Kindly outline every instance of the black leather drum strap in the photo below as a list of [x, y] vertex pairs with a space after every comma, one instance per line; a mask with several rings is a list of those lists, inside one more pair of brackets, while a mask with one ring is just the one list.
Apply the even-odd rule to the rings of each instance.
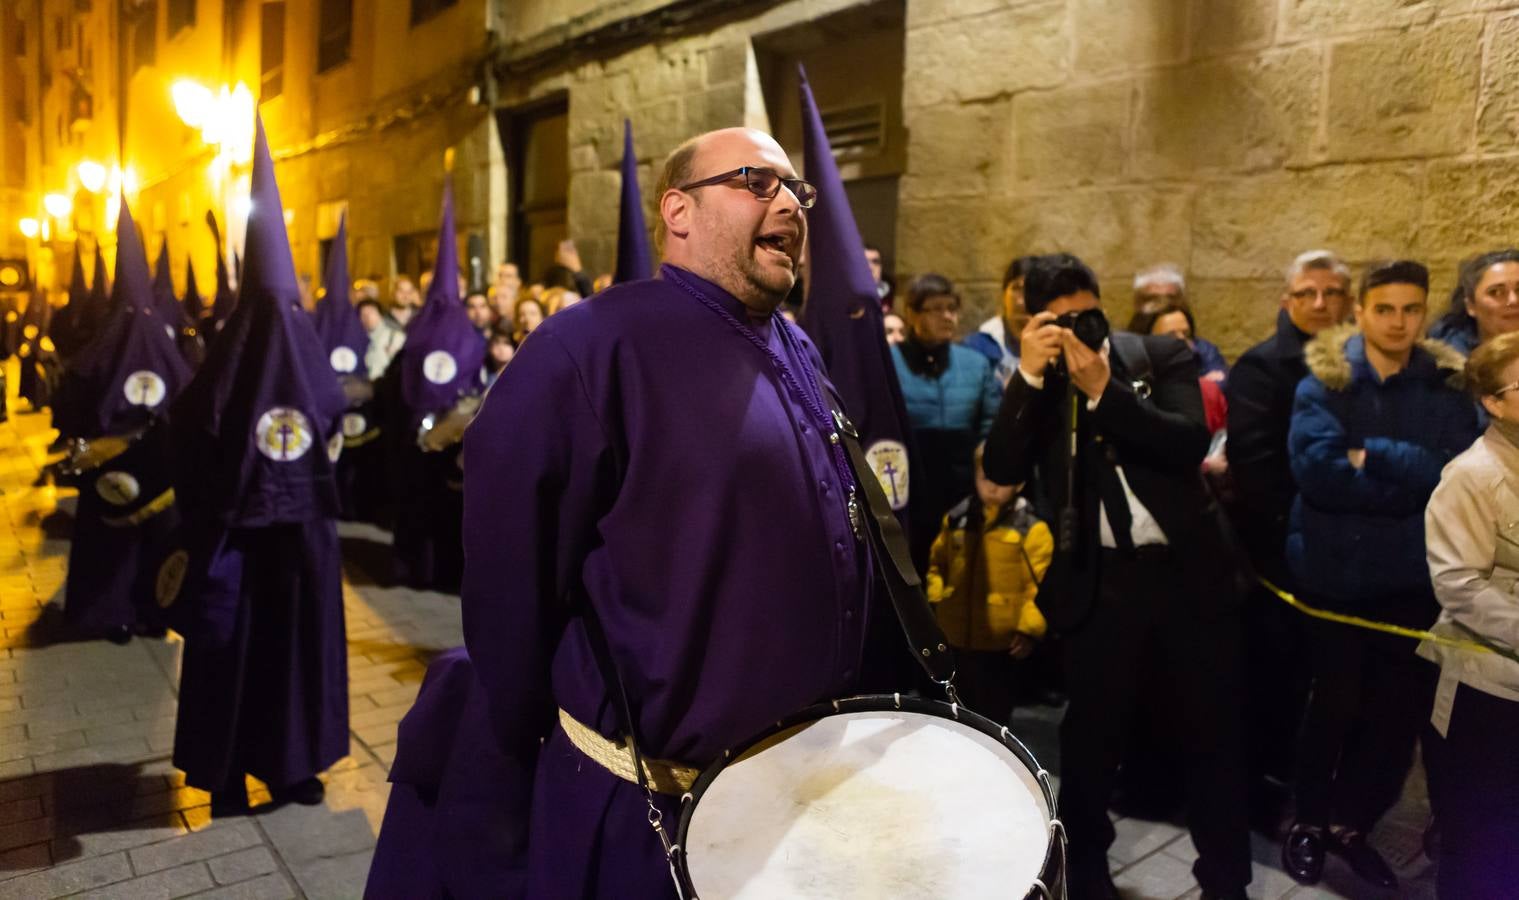
[[911, 560], [907, 539], [876, 475], [870, 466], [860, 445], [858, 431], [829, 394], [829, 399], [839, 436], [843, 441], [856, 483], [864, 494], [869, 508], [868, 529], [879, 572], [914, 657], [933, 681], [950, 689], [955, 670], [953, 654], [923, 591], [921, 580]]

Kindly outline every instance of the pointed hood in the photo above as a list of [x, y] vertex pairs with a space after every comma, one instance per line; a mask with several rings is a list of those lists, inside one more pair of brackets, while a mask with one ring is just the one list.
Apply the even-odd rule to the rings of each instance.
[[325, 351], [332, 370], [339, 375], [348, 375], [368, 379], [363, 357], [368, 347], [368, 336], [363, 327], [356, 309], [350, 299], [350, 282], [346, 248], [346, 213], [340, 221], [324, 273], [324, 295], [317, 301], [313, 316], [315, 328]]
[[183, 313], [174, 291], [170, 267], [167, 239], [161, 244], [154, 270], [153, 284], [154, 300], [162, 320], [178, 328], [183, 319]]
[[[112, 309], [112, 299], [114, 295], [108, 275], [102, 246], [97, 240], [90, 290], [90, 307], [93, 312], [99, 313], [102, 317]], [[123, 209], [125, 206], [125, 197], [121, 202]]]
[[257, 120], [251, 180], [251, 206], [245, 243], [246, 269], [236, 306], [196, 376], [174, 407], [175, 447], [182, 455], [176, 468], [176, 493], [188, 515], [210, 518], [230, 526], [253, 527], [331, 517], [338, 511], [330, 443], [342, 441], [338, 421], [347, 404], [308, 316], [303, 310], [272, 162], [261, 120]]
[[66, 308], [72, 313], [76, 314], [88, 305], [90, 294], [90, 289], [87, 283], [83, 266], [83, 248], [77, 240], [76, 243], [71, 278], [68, 294], [68, 304]]
[[624, 149], [621, 167], [621, 193], [616, 265], [613, 281], [617, 284], [652, 278], [652, 256], [637, 175], [637, 166], [630, 121], [625, 118]]
[[206, 330], [212, 335], [219, 331], [231, 314], [236, 302], [236, 294], [232, 287], [228, 268], [224, 252], [222, 236], [213, 212], [207, 211], [206, 219], [215, 239], [216, 247], [216, 286], [209, 324]]
[[158, 315], [146, 256], [127, 203], [122, 199], [117, 229], [116, 271], [112, 287], [109, 318], [69, 364], [67, 404], [55, 411], [55, 423], [66, 436], [89, 438], [127, 433], [146, 426], [154, 417], [163, 414], [191, 376], [172, 335]]
[[206, 313], [204, 301], [199, 292], [192, 261], [187, 258], [186, 279], [186, 289], [182, 304], [185, 319], [198, 330]]
[[861, 437], [861, 442], [894, 507], [901, 514], [909, 500], [908, 457], [911, 435], [900, 385], [884, 333], [883, 316], [864, 254], [864, 248], [804, 70], [799, 67], [806, 179], [819, 190], [818, 203], [808, 213], [810, 282], [802, 319]]
[[73, 265], [67, 303], [53, 319], [48, 332], [59, 354], [65, 357], [72, 356], [86, 337], [82, 330], [82, 324], [90, 305], [90, 289], [86, 280], [83, 264], [83, 247], [76, 241]]
[[436, 263], [424, 305], [408, 328], [405, 344], [401, 354], [401, 389], [403, 401], [410, 411], [413, 424], [419, 422], [423, 416], [449, 408], [457, 398], [477, 385], [485, 353], [485, 341], [470, 322], [458, 295], [457, 262], [451, 182], [446, 181]]

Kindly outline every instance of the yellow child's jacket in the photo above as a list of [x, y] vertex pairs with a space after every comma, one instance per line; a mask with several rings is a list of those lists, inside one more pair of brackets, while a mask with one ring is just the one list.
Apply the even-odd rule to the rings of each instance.
[[1046, 622], [1035, 602], [1039, 582], [1050, 563], [1055, 545], [1048, 525], [1036, 517], [1027, 501], [1021, 497], [1003, 508], [983, 507], [984, 523], [978, 548], [969, 528], [971, 504], [980, 500], [973, 496], [952, 509], [945, 517], [942, 528], [932, 547], [927, 582], [927, 597], [934, 605], [939, 623], [953, 645], [966, 650], [1006, 650], [1017, 632], [1039, 639], [1046, 632]]

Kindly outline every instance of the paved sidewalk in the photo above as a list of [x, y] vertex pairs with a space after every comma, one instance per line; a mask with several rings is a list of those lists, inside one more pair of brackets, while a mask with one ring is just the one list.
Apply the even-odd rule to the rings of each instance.
[[[397, 724], [414, 699], [427, 662], [436, 652], [461, 643], [457, 597], [376, 586], [361, 566], [384, 562], [389, 536], [372, 529], [343, 527], [352, 735], [351, 754], [326, 775], [326, 803], [317, 807], [288, 806], [251, 816], [211, 822], [207, 793], [187, 787], [171, 762], [180, 642], [138, 639], [120, 648], [102, 640], [82, 640], [62, 625], [61, 606], [74, 494], [68, 490], [34, 486], [51, 437], [46, 415], [14, 413], [0, 428], [0, 832], [0, 900], [71, 896], [121, 898], [221, 897], [230, 898], [343, 898], [360, 896], [388, 792], [387, 771], [394, 756]], [[268, 794], [253, 782], [256, 803]]]

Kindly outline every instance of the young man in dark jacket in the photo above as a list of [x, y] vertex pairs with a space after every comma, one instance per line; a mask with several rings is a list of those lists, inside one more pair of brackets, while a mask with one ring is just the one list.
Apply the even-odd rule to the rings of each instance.
[[[1445, 464], [1475, 441], [1478, 431], [1472, 402], [1458, 389], [1465, 358], [1447, 344], [1419, 338], [1427, 310], [1428, 270], [1414, 261], [1373, 264], [1364, 277], [1355, 309], [1358, 326], [1324, 330], [1305, 349], [1310, 375], [1297, 388], [1289, 436], [1290, 465], [1299, 488], [1288, 529], [1287, 558], [1293, 574], [1322, 603], [1335, 611], [1411, 627], [1427, 627], [1439, 613], [1425, 562], [1424, 509]], [[1314, 685], [1298, 747], [1295, 780], [1297, 819], [1283, 848], [1283, 864], [1294, 879], [1311, 885], [1321, 876], [1325, 849], [1342, 854], [1360, 877], [1386, 888], [1397, 885], [1394, 875], [1365, 837], [1398, 795], [1432, 699], [1435, 673], [1404, 637], [1318, 620], [1312, 626]]]

